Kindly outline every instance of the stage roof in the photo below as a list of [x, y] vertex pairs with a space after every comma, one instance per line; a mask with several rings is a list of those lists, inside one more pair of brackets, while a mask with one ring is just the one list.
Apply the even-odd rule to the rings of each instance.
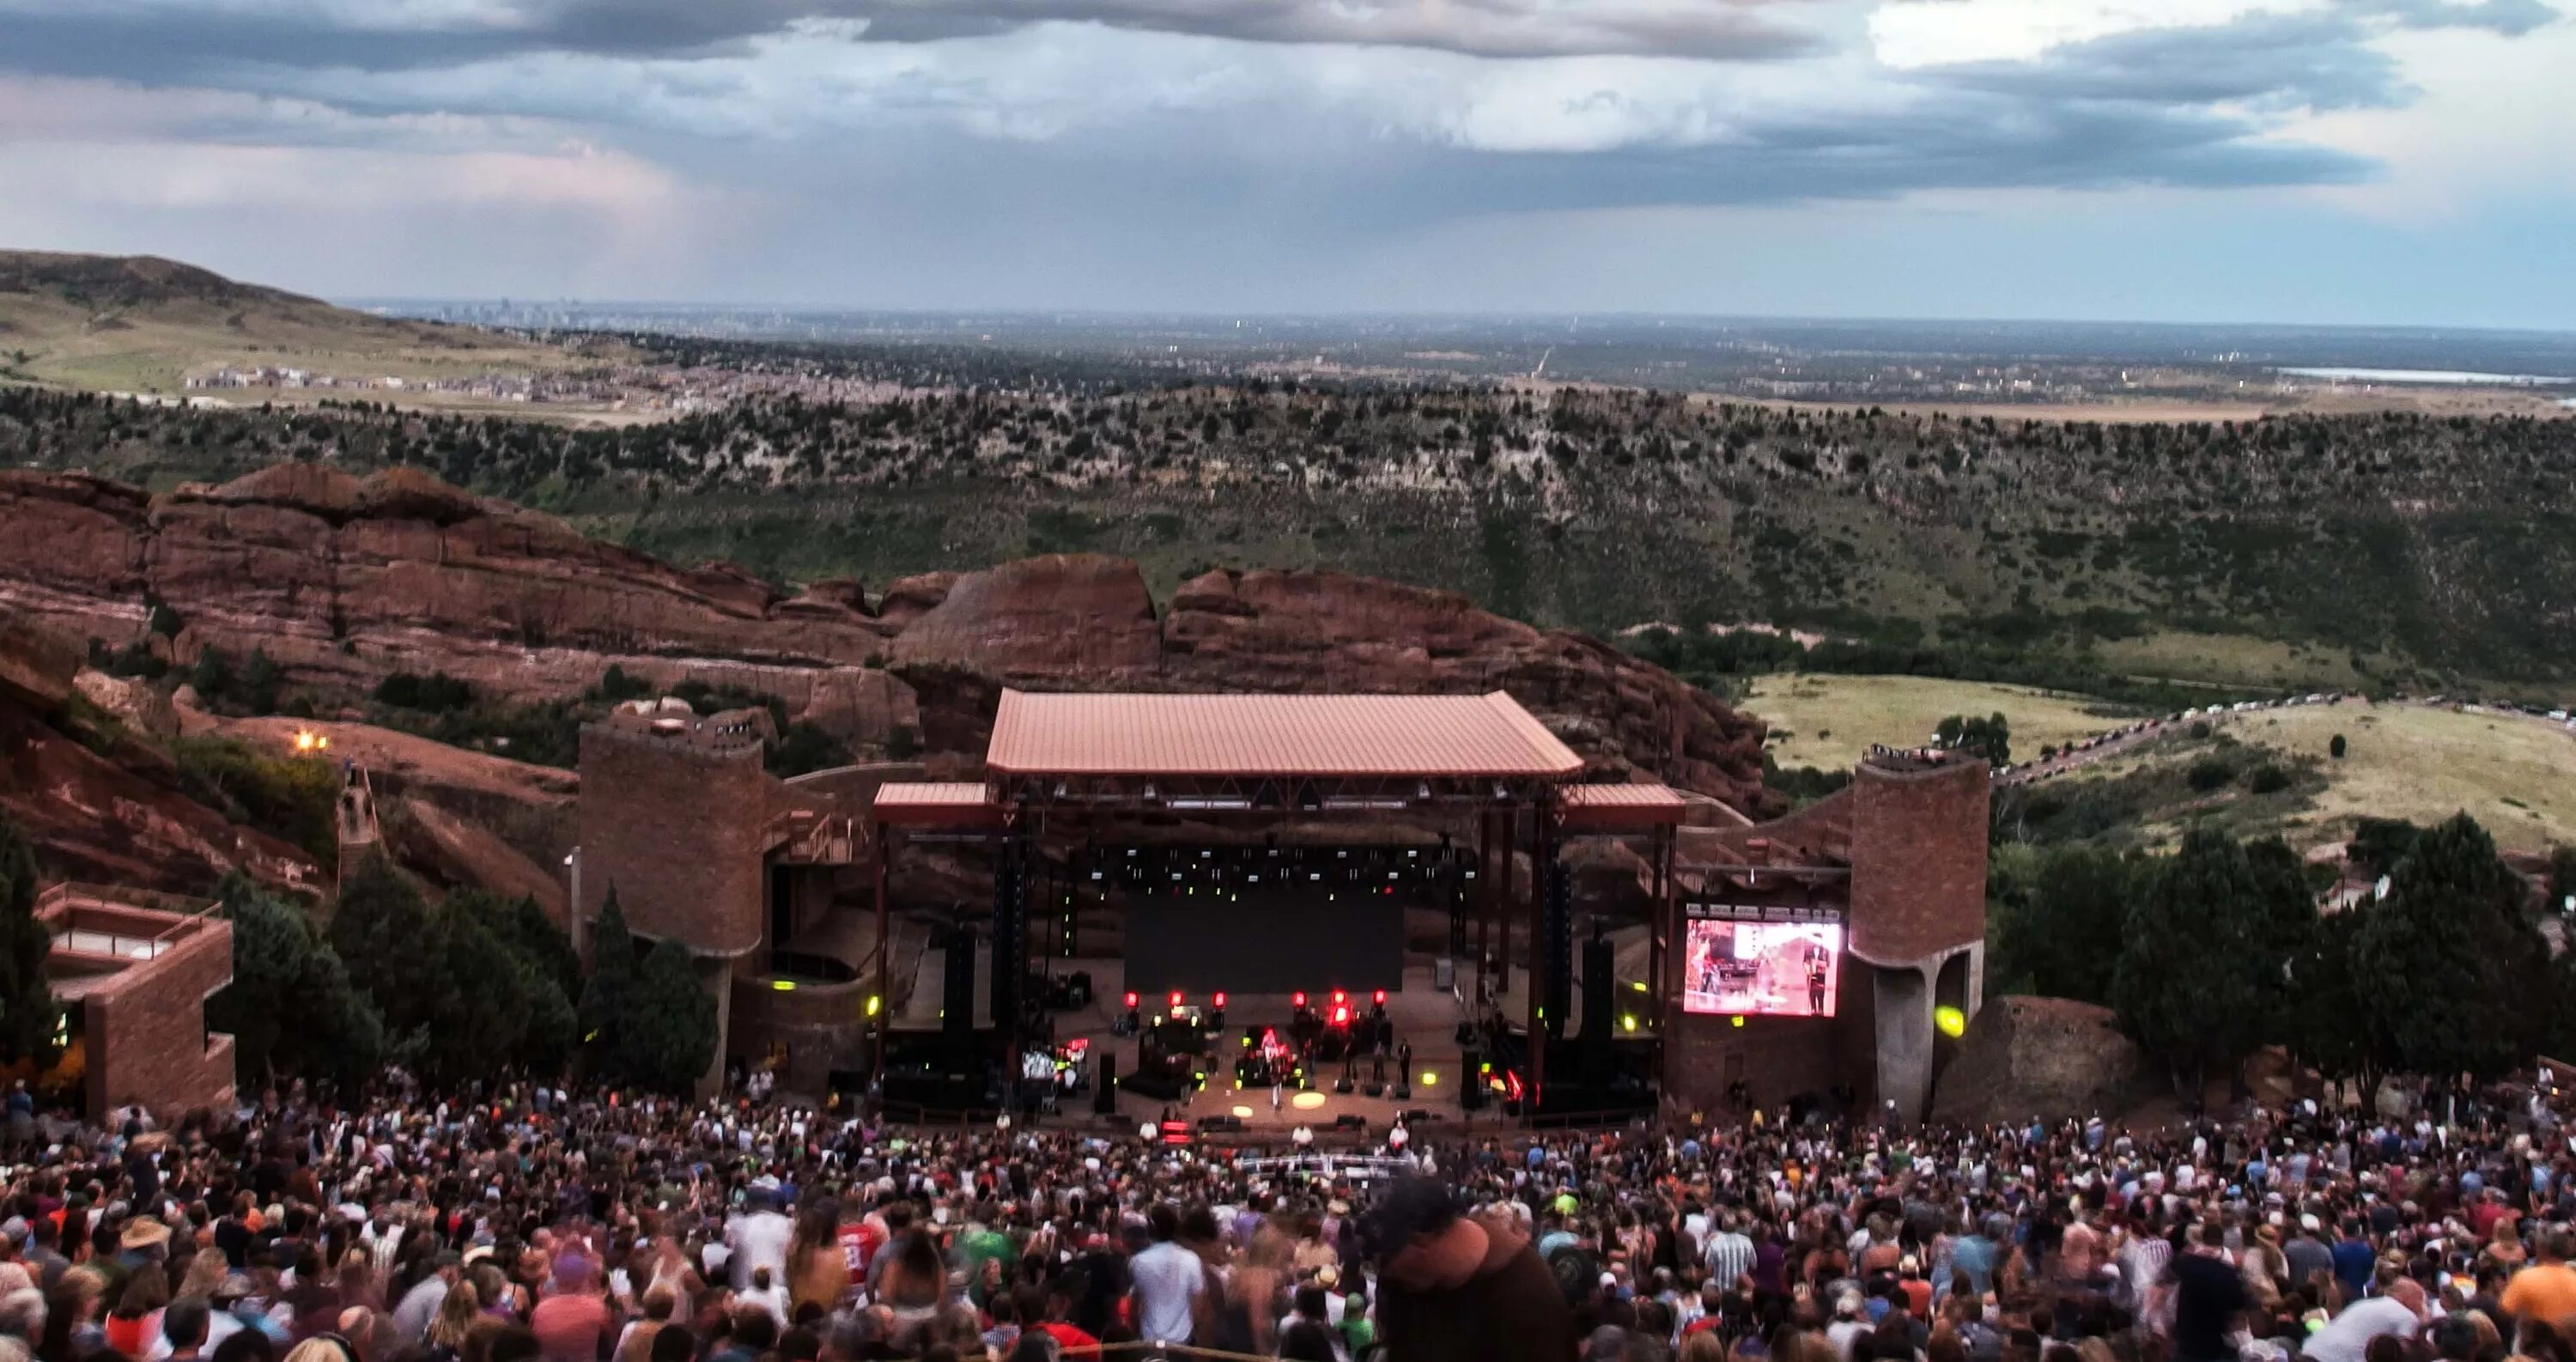
[[1661, 784], [1605, 783], [1566, 786], [1559, 793], [1558, 800], [1566, 828], [1571, 831], [1620, 831], [1681, 824], [1688, 810], [1687, 800], [1681, 793]]
[[1021, 776], [1527, 778], [1564, 779], [1581, 773], [1582, 760], [1502, 691], [1476, 696], [1063, 694], [1005, 691], [1001, 698], [986, 763], [997, 774]]
[[880, 786], [873, 795], [872, 812], [879, 822], [896, 826], [969, 826], [998, 821], [1001, 812], [982, 783], [940, 782], [916, 783], [891, 782]]

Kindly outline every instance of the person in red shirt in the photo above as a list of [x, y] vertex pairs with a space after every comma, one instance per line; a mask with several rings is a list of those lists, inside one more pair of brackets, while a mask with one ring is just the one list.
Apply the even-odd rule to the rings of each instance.
[[530, 1314], [529, 1324], [548, 1362], [595, 1362], [613, 1322], [588, 1258], [568, 1255], [559, 1262], [559, 1291], [542, 1300]]
[[847, 1262], [850, 1286], [861, 1289], [866, 1285], [872, 1260], [887, 1238], [886, 1228], [875, 1217], [861, 1213], [854, 1201], [844, 1205], [836, 1236]]

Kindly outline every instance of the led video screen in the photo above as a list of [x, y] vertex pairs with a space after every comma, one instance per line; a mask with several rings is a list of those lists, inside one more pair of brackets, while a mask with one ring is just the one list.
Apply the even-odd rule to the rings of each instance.
[[1686, 925], [1683, 1005], [1686, 1013], [1813, 1017], [1834, 1016], [1844, 933], [1840, 925], [1693, 920]]
[[1345, 892], [1332, 897], [1311, 890], [1279, 891], [1246, 888], [1238, 898], [1221, 902], [1209, 895], [1124, 895], [1125, 987], [1152, 997], [1179, 990], [1198, 1000], [1217, 988], [1242, 995], [1342, 989], [1358, 992], [1401, 988], [1405, 912], [1398, 899]]

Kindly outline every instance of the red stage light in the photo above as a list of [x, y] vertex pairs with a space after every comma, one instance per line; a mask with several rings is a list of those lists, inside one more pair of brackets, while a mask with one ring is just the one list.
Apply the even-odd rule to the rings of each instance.
[[1345, 992], [1337, 989], [1332, 993], [1332, 1000], [1337, 1006], [1347, 1001], [1347, 996]]
[[1387, 999], [1387, 994], [1386, 990], [1380, 989], [1374, 992], [1373, 1001], [1376, 1005], [1384, 1005]]
[[1337, 1006], [1333, 1012], [1333, 1024], [1338, 1025], [1346, 1025], [1350, 1019], [1350, 1009], [1346, 1006]]
[[1133, 991], [1129, 991], [1124, 994], [1124, 1006], [1132, 1011], [1139, 1006], [1139, 994]]
[[1292, 994], [1292, 1006], [1301, 1009], [1307, 1006], [1307, 994], [1301, 990]]
[[1214, 992], [1213, 999], [1213, 1005], [1217, 1008], [1221, 1009], [1225, 1007], [1226, 1003], [1226, 994], [1222, 991]]
[[1177, 1008], [1182, 1005], [1184, 999], [1184, 995], [1182, 991], [1176, 990], [1170, 994], [1170, 1005]]

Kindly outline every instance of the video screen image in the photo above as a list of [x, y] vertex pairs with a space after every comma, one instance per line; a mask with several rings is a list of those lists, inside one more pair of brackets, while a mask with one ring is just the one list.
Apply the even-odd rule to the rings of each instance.
[[1830, 1017], [1834, 1015], [1843, 943], [1843, 929], [1836, 925], [1695, 920], [1686, 924], [1683, 1010], [1697, 1014], [1741, 1014], [1799, 1017]]

